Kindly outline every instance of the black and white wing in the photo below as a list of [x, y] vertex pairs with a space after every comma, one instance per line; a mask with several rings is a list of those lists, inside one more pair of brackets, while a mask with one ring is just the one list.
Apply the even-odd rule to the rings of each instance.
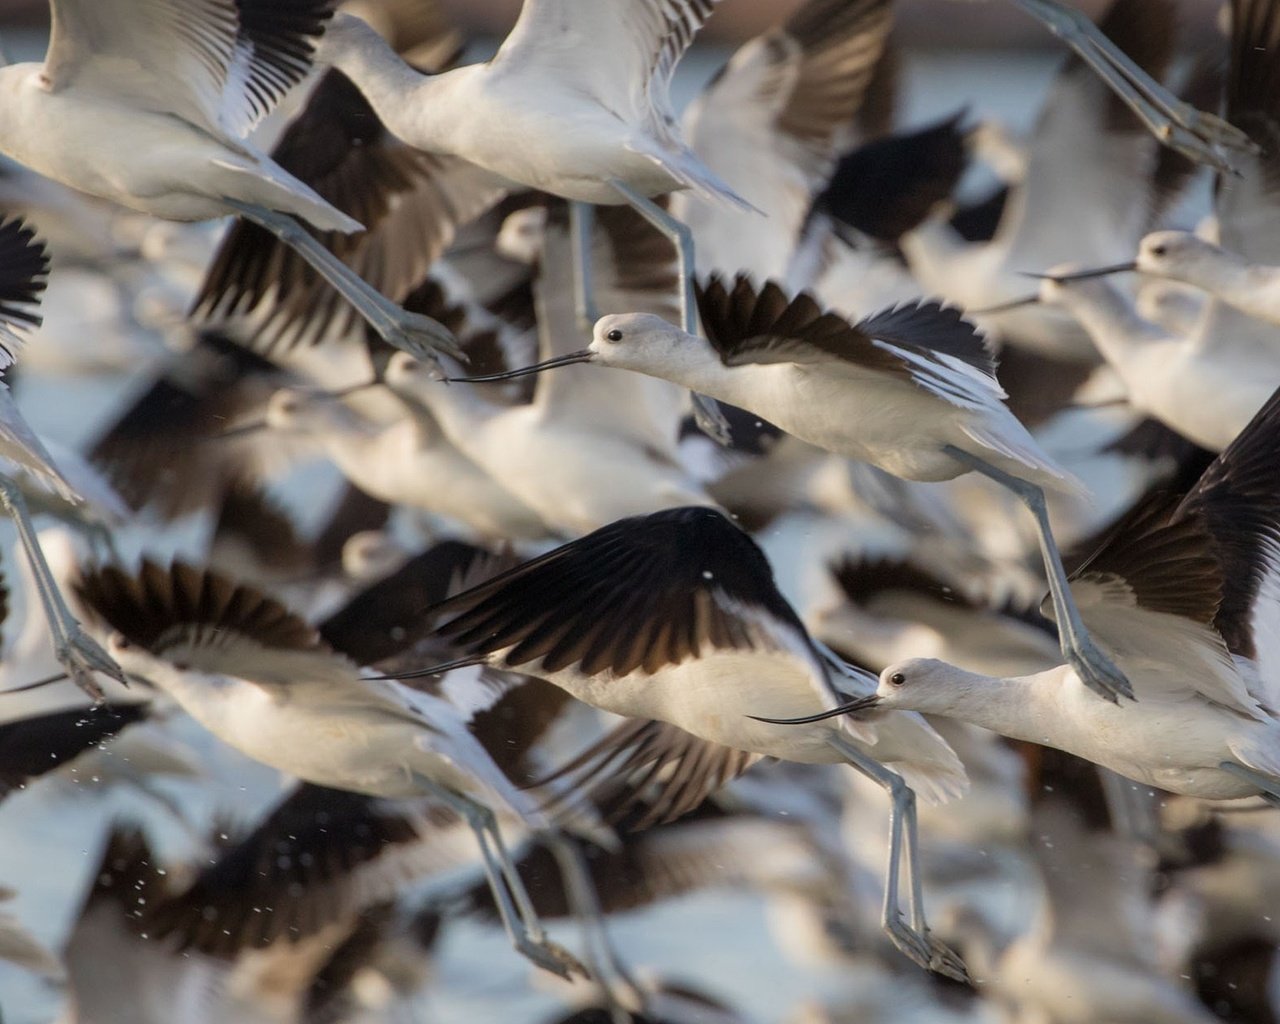
[[760, 363], [792, 363], [826, 373], [879, 374], [908, 382], [956, 405], [987, 408], [1002, 401], [1005, 396], [995, 376], [995, 360], [982, 334], [956, 310], [931, 301], [899, 305], [853, 324], [834, 312], [827, 312], [806, 292], [791, 298], [772, 281], [757, 289], [747, 277], [739, 275], [731, 287], [715, 275], [696, 289], [704, 333], [726, 366]]
[[767, 216], [741, 212], [685, 194], [674, 196], [675, 212], [695, 233], [701, 265], [728, 271], [747, 270], [760, 277], [783, 275], [814, 193], [825, 185], [836, 153], [851, 141], [855, 116], [885, 48], [892, 20], [890, 4], [883, 0], [810, 0], [782, 25], [742, 45], [682, 117], [685, 134], [691, 148], [706, 165]]
[[495, 67], [508, 60], [534, 72], [540, 69], [569, 88], [578, 89], [633, 121], [656, 116], [661, 123], [674, 124], [668, 89], [674, 68], [719, 0], [529, 0], [525, 0], [517, 21], [493, 60]]
[[1073, 575], [1072, 588], [1088, 627], [1121, 656], [1145, 657], [1179, 665], [1179, 678], [1204, 697], [1256, 717], [1259, 703], [1269, 708], [1280, 706], [1280, 695], [1272, 681], [1280, 659], [1280, 543], [1280, 466], [1273, 456], [1280, 431], [1280, 393], [1264, 406], [1237, 439], [1220, 454], [1186, 495], [1156, 495], [1123, 521], [1103, 547]]
[[466, 591], [427, 611], [439, 622], [438, 633], [474, 657], [505, 651], [498, 666], [547, 673], [571, 667], [585, 674], [609, 672], [618, 677], [638, 671], [650, 674], [714, 648], [785, 650], [811, 662], [816, 678], [826, 675], [798, 617], [776, 588], [769, 563], [754, 542], [718, 511], [691, 506], [620, 520]]
[[35, 232], [20, 219], [14, 218], [0, 222], [0, 370], [12, 364], [22, 344], [24, 334], [40, 326], [42, 319], [39, 310], [41, 297], [46, 287], [49, 268], [49, 259], [44, 246], [35, 236]]
[[249, 833], [202, 868], [186, 888], [146, 907], [141, 919], [147, 931], [179, 949], [230, 959], [246, 949], [262, 948], [280, 940], [298, 942], [376, 902], [395, 896], [411, 879], [469, 862], [464, 844], [450, 844], [443, 832], [458, 821], [452, 812], [303, 783], [298, 785]]
[[52, 0], [52, 34], [43, 73], [51, 92], [71, 87], [121, 98], [134, 107], [177, 115], [218, 135], [241, 136], [269, 112], [291, 87], [300, 83], [310, 70], [315, 47], [338, 0]]
[[99, 746], [126, 727], [147, 717], [150, 705], [144, 703], [103, 704], [88, 708], [76, 708], [44, 713], [0, 724], [0, 800], [29, 780], [60, 767], [88, 749]]

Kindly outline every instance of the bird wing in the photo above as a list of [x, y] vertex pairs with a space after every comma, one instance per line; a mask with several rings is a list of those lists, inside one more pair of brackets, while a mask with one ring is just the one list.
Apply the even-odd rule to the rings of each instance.
[[759, 219], [683, 192], [676, 200], [678, 216], [694, 230], [703, 266], [742, 270], [746, 258], [760, 276], [782, 275], [814, 193], [828, 180], [835, 152], [850, 140], [854, 120], [886, 43], [893, 16], [886, 0], [810, 0], [785, 24], [753, 39], [740, 48], [684, 114], [683, 125], [690, 147], [709, 168], [768, 217]]
[[[247, 585], [237, 583], [217, 573], [175, 560], [167, 569], [145, 558], [133, 576], [112, 565], [83, 573], [75, 588], [79, 598], [94, 614], [130, 641], [156, 656], [197, 671], [229, 675], [266, 685], [314, 684], [340, 687], [356, 678], [355, 666], [327, 647], [316, 630], [277, 601]], [[398, 707], [404, 702], [390, 701]]]
[[469, 863], [465, 850], [445, 840], [447, 827], [457, 821], [451, 812], [301, 782], [246, 836], [208, 862], [184, 890], [146, 906], [142, 923], [152, 935], [174, 941], [181, 951], [193, 950], [229, 959], [246, 949], [262, 948], [282, 939], [295, 943], [379, 900], [393, 897], [413, 878]]
[[309, 72], [314, 49], [337, 0], [52, 0], [52, 32], [43, 74], [52, 92], [72, 87], [117, 98], [142, 109], [175, 114], [218, 135], [242, 136]]
[[1238, 438], [1215, 460], [1185, 496], [1155, 495], [1125, 519], [1098, 552], [1073, 574], [1072, 589], [1088, 627], [1119, 654], [1177, 668], [1158, 674], [1165, 696], [1194, 693], [1245, 714], [1260, 718], [1259, 704], [1280, 708], [1280, 692], [1273, 681], [1280, 659], [1280, 484], [1274, 451], [1280, 420], [1280, 393], [1264, 406]]
[[566, 87], [581, 90], [627, 121], [675, 125], [668, 92], [672, 72], [694, 36], [720, 0], [525, 0], [518, 19], [492, 62], [495, 70], [505, 62], [533, 72], [541, 71]]
[[[1009, 205], [997, 231], [995, 243], [1006, 248], [1005, 265], [1015, 271], [1043, 271], [1065, 259], [1096, 265], [1131, 258], [1134, 243], [1147, 226], [1151, 201], [1151, 177], [1158, 147], [1140, 121], [1077, 56], [1069, 58], [1055, 81], [1029, 143], [1027, 173], [1023, 184], [1011, 193]], [[1177, 13], [1171, 0], [1116, 0], [1099, 26], [1104, 33], [1155, 79], [1159, 79], [1172, 54]]]
[[47, 285], [49, 259], [43, 243], [36, 238], [33, 230], [20, 219], [13, 218], [0, 222], [0, 370], [12, 364], [22, 343], [22, 335], [40, 326], [42, 318], [39, 312], [40, 299]]
[[[591, 801], [599, 805], [609, 824], [624, 823], [626, 831], [637, 831], [670, 822], [697, 808], [705, 799], [760, 760], [762, 756], [704, 740], [668, 723], [639, 719], [626, 719], [551, 776], [538, 781], [540, 786], [559, 781], [565, 790], [577, 794], [586, 793]], [[554, 818], [555, 804], [548, 808]]]
[[911, 383], [953, 404], [973, 408], [999, 406], [1005, 395], [995, 376], [995, 361], [979, 331], [955, 310], [931, 301], [903, 304], [883, 311], [854, 324], [835, 313], [825, 312], [807, 292], [790, 299], [773, 281], [757, 290], [745, 276], [739, 275], [730, 289], [715, 275], [696, 291], [704, 332], [726, 367], [755, 363], [794, 363], [824, 374], [844, 370], [862, 374], [871, 371]]
[[126, 727], [149, 716], [150, 705], [146, 703], [100, 704], [88, 709], [81, 707], [42, 713], [0, 724], [0, 799], [33, 778], [59, 767], [91, 747], [97, 747]]
[[[414, 150], [390, 135], [358, 89], [340, 71], [329, 70], [309, 99], [306, 107], [285, 132], [271, 155], [281, 167], [313, 188], [332, 205], [363, 223], [367, 230], [354, 236], [329, 231], [320, 236], [326, 246], [377, 290], [399, 303], [424, 278], [429, 268], [451, 243], [458, 227], [484, 212], [506, 193], [507, 184], [460, 158]], [[344, 335], [360, 321], [356, 312], [297, 252], [260, 227], [241, 220], [225, 235], [193, 306], [204, 319], [255, 314], [248, 340], [260, 352], [318, 342], [331, 334]]]
[[537, 673], [552, 673], [571, 666], [588, 675], [611, 671], [616, 678], [638, 671], [651, 674], [714, 649], [784, 651], [807, 663], [824, 700], [838, 703], [825, 669], [795, 612], [777, 590], [769, 564], [755, 543], [717, 511], [693, 506], [621, 520], [500, 575], [427, 611], [441, 624], [438, 633], [476, 657], [505, 650], [504, 667], [518, 668], [540, 662]]

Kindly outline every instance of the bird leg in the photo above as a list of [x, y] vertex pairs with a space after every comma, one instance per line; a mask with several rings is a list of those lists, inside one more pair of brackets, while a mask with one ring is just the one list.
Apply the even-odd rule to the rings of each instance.
[[1107, 38], [1086, 15], [1055, 0], [1014, 0], [1018, 7], [1038, 20], [1070, 47], [1136, 115], [1159, 140], [1195, 162], [1208, 164], [1219, 170], [1231, 172], [1231, 165], [1218, 149], [1219, 145], [1246, 151], [1257, 149], [1246, 134], [1217, 116], [1198, 110], [1175, 96], [1153, 79], [1126, 54]]
[[1160, 827], [1155, 808], [1150, 800], [1145, 799], [1134, 782], [1104, 767], [1096, 766], [1113, 831], [1120, 835], [1155, 849], [1159, 838]]
[[1250, 783], [1259, 789], [1263, 798], [1273, 805], [1280, 806], [1280, 778], [1250, 768], [1231, 761], [1224, 761], [1219, 766], [1222, 770]]
[[575, 273], [575, 309], [580, 328], [589, 337], [595, 322], [601, 314], [595, 303], [592, 276], [592, 238], [594, 219], [594, 208], [591, 204], [574, 201], [569, 203], [572, 253]]
[[471, 827], [480, 847], [486, 876], [502, 923], [515, 949], [536, 965], [569, 980], [575, 971], [584, 975], [587, 971], [572, 954], [548, 938], [502, 837], [492, 810], [466, 796], [416, 773], [415, 778], [424, 789], [454, 811]]
[[246, 219], [272, 234], [297, 253], [352, 306], [387, 343], [423, 361], [438, 363], [437, 353], [444, 353], [466, 362], [467, 357], [450, 331], [431, 317], [406, 311], [376, 290], [331, 252], [309, 231], [291, 216], [260, 206], [226, 198], [225, 203]]
[[[842, 734], [835, 733], [828, 740], [852, 767], [887, 791], [891, 801], [889, 850], [882, 918], [882, 926], [895, 946], [906, 956], [923, 968], [963, 982], [969, 982], [968, 972], [961, 958], [944, 943], [932, 936], [924, 916], [921, 877], [919, 866], [915, 794], [899, 775], [864, 754]], [[908, 925], [901, 913], [900, 870], [905, 853], [912, 923]]]
[[601, 987], [610, 1006], [612, 1017], [623, 1024], [633, 1019], [632, 1015], [644, 1013], [646, 1000], [640, 987], [627, 971], [610, 938], [606, 922], [585, 857], [577, 841], [558, 832], [548, 831], [541, 836], [557, 861], [565, 887], [569, 908], [582, 931], [590, 974]]
[[[611, 179], [610, 184], [641, 216], [674, 244], [677, 250], [679, 263], [681, 327], [687, 334], [698, 335], [696, 300], [694, 292], [694, 277], [695, 269], [693, 236], [688, 226], [673, 216], [660, 206], [619, 179]], [[731, 440], [730, 427], [714, 400], [694, 392], [693, 399], [695, 419], [700, 429], [722, 445], [727, 446]]]
[[0, 476], [0, 500], [14, 521], [53, 640], [56, 659], [63, 665], [69, 678], [96, 702], [104, 699], [104, 693], [94, 676], [94, 672], [102, 672], [127, 687], [127, 681], [122, 670], [100, 645], [85, 632], [67, 606], [43, 552], [20, 489], [8, 477]]
[[1070, 591], [1067, 577], [1051, 528], [1043, 488], [1007, 473], [964, 450], [948, 445], [945, 451], [962, 464], [998, 483], [1016, 495], [1033, 514], [1037, 526], [1040, 546], [1059, 634], [1061, 651], [1084, 685], [1105, 699], [1118, 704], [1120, 697], [1135, 699], [1132, 687], [1122, 671], [1096, 645], [1086, 629]]

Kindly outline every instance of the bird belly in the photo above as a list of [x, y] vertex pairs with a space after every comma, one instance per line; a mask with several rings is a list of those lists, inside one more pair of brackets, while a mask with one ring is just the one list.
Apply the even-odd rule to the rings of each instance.
[[759, 722], [750, 717], [791, 718], [807, 716], [834, 707], [834, 700], [825, 700], [803, 662], [783, 652], [720, 651], [664, 668], [651, 675], [638, 671], [618, 678], [609, 673], [587, 676], [570, 669], [543, 675], [582, 701], [616, 714], [665, 721], [703, 739], [732, 748], [793, 761], [828, 763], [840, 760], [829, 744], [829, 738], [839, 727], [837, 721], [790, 726]]
[[7, 155], [37, 172], [74, 189], [119, 203], [129, 208], [171, 220], [194, 221], [225, 215], [227, 208], [218, 197], [199, 193], [196, 183], [210, 179], [213, 160], [235, 155], [209, 136], [173, 116], [138, 110], [75, 92], [50, 93], [30, 83], [16, 93], [17, 108], [3, 119], [0, 146]]
[[476, 96], [479, 110], [469, 109], [467, 120], [452, 135], [452, 150], [494, 173], [518, 183], [573, 200], [602, 205], [619, 205], [626, 201], [607, 181], [619, 178], [644, 195], [659, 195], [680, 187], [676, 179], [634, 145], [636, 130], [622, 119], [573, 92], [561, 90], [548, 94], [547, 88], [528, 89], [528, 83], [513, 82], [497, 94]]

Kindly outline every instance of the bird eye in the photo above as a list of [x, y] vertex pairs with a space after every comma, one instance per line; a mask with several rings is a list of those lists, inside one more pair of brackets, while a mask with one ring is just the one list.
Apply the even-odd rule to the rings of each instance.
[[131, 641], [126, 637], [122, 635], [117, 635], [115, 643], [115, 648], [122, 650], [130, 649], [132, 645]]
[[616, 328], [609, 331], [606, 336], [607, 340], [611, 342], [618, 342], [622, 340], [623, 336], [623, 332], [619, 329]]
[[898, 672], [892, 675], [889, 682], [893, 685], [898, 686], [904, 685], [906, 681], [905, 674]]
[[1163, 245], [1152, 246], [1150, 251], [1152, 255], [1159, 257], [1166, 255], [1167, 251], [1167, 247]]

